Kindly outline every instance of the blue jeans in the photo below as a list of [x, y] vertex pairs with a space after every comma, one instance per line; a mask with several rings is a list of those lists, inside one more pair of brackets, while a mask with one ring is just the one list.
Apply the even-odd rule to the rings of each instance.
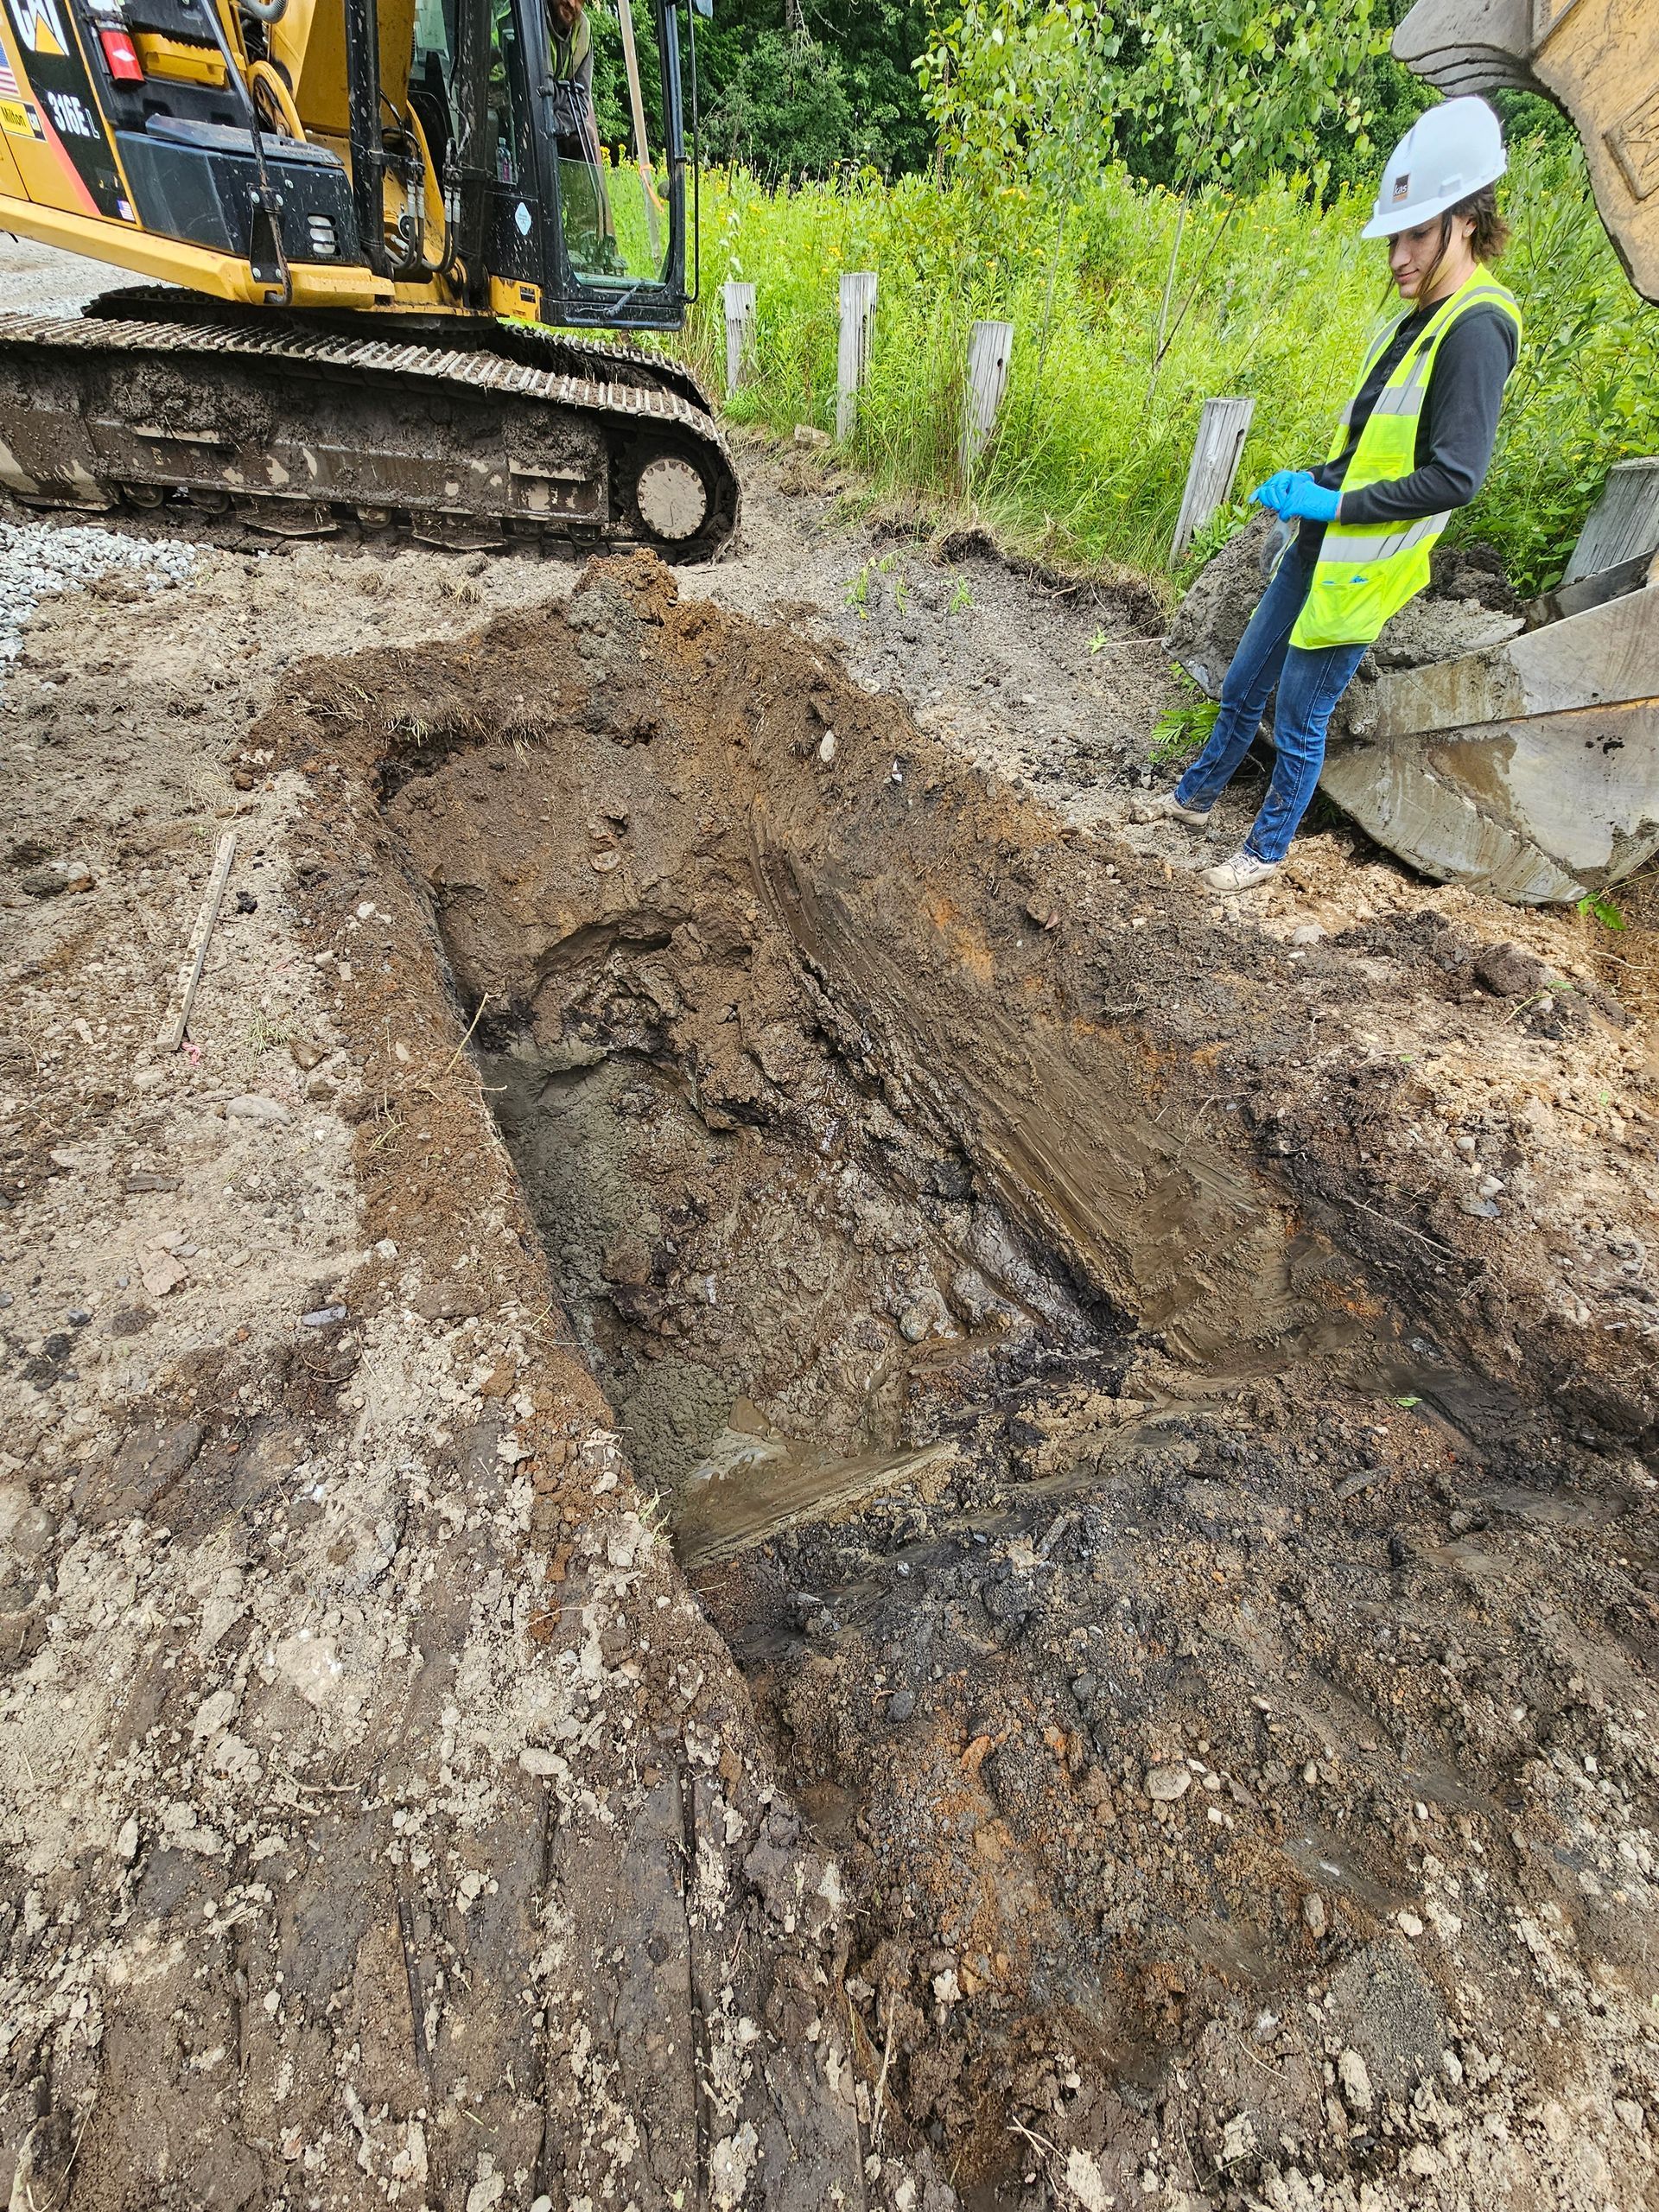
[[1287, 550], [1250, 620], [1224, 678], [1219, 709], [1211, 739], [1175, 788], [1179, 804], [1207, 811], [1237, 771], [1257, 732], [1272, 692], [1278, 690], [1274, 728], [1275, 759], [1269, 788], [1245, 842], [1244, 851], [1264, 862], [1281, 862], [1314, 793], [1323, 765], [1326, 729], [1335, 706], [1347, 688], [1367, 648], [1363, 643], [1306, 650], [1291, 646], [1289, 638], [1312, 583], [1313, 564], [1297, 540]]

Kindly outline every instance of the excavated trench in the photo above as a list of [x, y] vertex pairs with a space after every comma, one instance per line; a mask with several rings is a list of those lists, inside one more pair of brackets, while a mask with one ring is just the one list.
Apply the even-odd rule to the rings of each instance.
[[[1179, 909], [1144, 931], [1155, 872], [1077, 848], [918, 738], [894, 702], [861, 692], [820, 648], [677, 601], [665, 571], [645, 560], [591, 568], [567, 610], [498, 623], [485, 643], [429, 653], [353, 709], [377, 751], [382, 816], [430, 906], [561, 1303], [709, 1613], [728, 1639], [811, 1831], [837, 1853], [854, 1902], [844, 1991], [858, 2048], [896, 2141], [930, 2142], [986, 2203], [1012, 2202], [1031, 2154], [1009, 2113], [1048, 2114], [1046, 2142], [1183, 2142], [1197, 2171], [1238, 2165], [1241, 2140], [1313, 2149], [1334, 2126], [1324, 2052], [1332, 2035], [1364, 2057], [1378, 2112], [1343, 2118], [1344, 2158], [1381, 2157], [1384, 2110], [1442, 2071], [1461, 2030], [1456, 1974], [1399, 1933], [1423, 1903], [1423, 1836], [1442, 1872], [1504, 1858], [1544, 1716], [1569, 1735], [1582, 1648], [1539, 1625], [1528, 1586], [1444, 1541], [1446, 1508], [1552, 1537], [1541, 1413], [1516, 1388], [1492, 1385], [1458, 1273], [1439, 1286], [1403, 1246], [1338, 1244], [1331, 1211], [1272, 1175], [1297, 1063], [1281, 995]], [[1472, 1972], [1489, 2018], [1525, 2031], [1495, 1938]], [[1226, 2094], [1194, 2100], [1172, 2068], [1198, 2052]], [[1314, 1972], [1330, 1993], [1312, 2031], [1294, 1996]]]
[[641, 1007], [642, 979], [613, 952], [575, 979], [583, 1000], [601, 1002], [572, 1053], [524, 1039], [484, 1060], [486, 1081], [542, 1231], [564, 1306], [626, 1434], [638, 1477], [663, 1500], [683, 1562], [693, 1567], [751, 1548], [803, 1522], [833, 1518], [877, 1493], [938, 1487], [983, 1406], [1007, 1406], [1033, 1376], [1112, 1372], [1125, 1329], [976, 1188], [972, 1162], [953, 1147], [909, 1132], [877, 1093], [848, 1078], [834, 1056], [821, 1049], [785, 1103], [739, 1122], [699, 1100], [695, 1074], [651, 1047], [656, 1000]]

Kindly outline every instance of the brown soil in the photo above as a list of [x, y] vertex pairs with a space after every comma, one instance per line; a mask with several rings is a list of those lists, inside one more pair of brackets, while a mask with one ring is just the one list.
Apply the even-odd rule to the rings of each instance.
[[[1331, 824], [1256, 902], [1219, 912], [1192, 888], [1184, 833], [1128, 826], [1158, 678], [1112, 685], [1100, 632], [1135, 652], [1147, 608], [838, 525], [830, 486], [798, 455], [750, 457], [746, 550], [680, 586], [649, 560], [557, 569], [301, 550], [256, 562], [203, 547], [191, 582], [155, 600], [118, 584], [43, 607], [3, 698], [19, 760], [3, 901], [5, 1454], [0, 1464], [0, 2177], [19, 2207], [830, 2203], [1331, 2208], [1626, 2206], [1654, 2201], [1654, 1666], [1653, 938], [1638, 890], [1623, 936], [1421, 886]], [[220, 827], [241, 842], [186, 1056], [149, 1047]], [[789, 632], [726, 610], [786, 601]]]

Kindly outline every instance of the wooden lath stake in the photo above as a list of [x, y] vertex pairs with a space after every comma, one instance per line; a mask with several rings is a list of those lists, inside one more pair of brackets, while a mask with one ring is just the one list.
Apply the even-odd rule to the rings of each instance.
[[208, 943], [213, 928], [236, 850], [236, 834], [228, 830], [220, 837], [209, 882], [177, 980], [175, 1009], [156, 1038], [156, 1049], [176, 1052], [183, 1044], [193, 1005], [204, 969]]

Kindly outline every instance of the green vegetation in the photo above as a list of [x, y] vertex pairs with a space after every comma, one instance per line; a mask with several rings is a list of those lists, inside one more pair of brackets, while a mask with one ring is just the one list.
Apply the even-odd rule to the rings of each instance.
[[[833, 427], [837, 280], [843, 269], [875, 268], [881, 277], [874, 354], [850, 451], [880, 493], [971, 500], [1014, 541], [1079, 559], [1158, 569], [1168, 552], [1202, 398], [1221, 393], [1254, 393], [1258, 405], [1239, 480], [1244, 490], [1279, 466], [1306, 465], [1324, 452], [1373, 320], [1392, 300], [1382, 250], [1358, 238], [1370, 200], [1343, 189], [1322, 207], [1306, 177], [1269, 180], [1236, 204], [1211, 185], [1190, 199], [1136, 183], [1121, 166], [1072, 190], [1024, 174], [1001, 185], [914, 175], [889, 184], [872, 175], [771, 191], [742, 170], [703, 180], [702, 298], [685, 341], [717, 386], [724, 349], [718, 284], [729, 275], [759, 284], [754, 381], [732, 401], [733, 416], [786, 434], [797, 422]], [[1518, 146], [1504, 196], [1517, 234], [1500, 272], [1522, 299], [1529, 329], [1487, 489], [1452, 533], [1494, 544], [1523, 590], [1552, 585], [1607, 469], [1617, 458], [1659, 450], [1659, 311], [1643, 303], [1624, 277], [1595, 213], [1578, 151], [1554, 134]], [[1006, 317], [1017, 326], [1011, 381], [997, 435], [968, 488], [958, 482], [956, 455], [967, 330], [975, 317]], [[1181, 315], [1170, 315], [1166, 354], [1154, 382], [1152, 366], [1177, 229], [1185, 224]]]
[[741, 165], [771, 183], [787, 177], [822, 177], [849, 164], [891, 175], [919, 169], [929, 158], [932, 145], [913, 65], [925, 41], [925, 0], [720, 0], [712, 22], [699, 21], [696, 30], [703, 158], [718, 165]]
[[1154, 764], [1169, 765], [1195, 757], [1210, 741], [1219, 711], [1219, 702], [1205, 696], [1191, 677], [1179, 670], [1174, 679], [1179, 696], [1154, 724], [1147, 756]]
[[1626, 917], [1618, 900], [1605, 891], [1588, 895], [1577, 902], [1577, 912], [1586, 918], [1592, 918], [1611, 931], [1622, 931], [1628, 927]]

